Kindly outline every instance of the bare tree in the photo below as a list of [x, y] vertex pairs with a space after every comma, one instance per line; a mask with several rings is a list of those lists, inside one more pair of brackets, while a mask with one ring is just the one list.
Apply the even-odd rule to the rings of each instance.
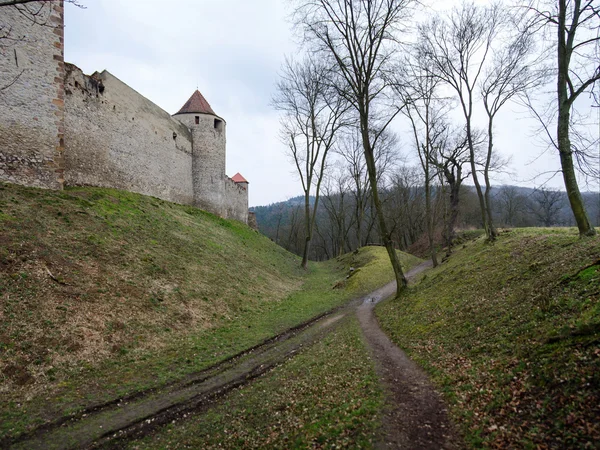
[[533, 69], [539, 65], [534, 54], [534, 43], [533, 36], [528, 29], [517, 33], [517, 26], [510, 28], [506, 34], [499, 38], [500, 44], [491, 47], [493, 52], [490, 65], [487, 66], [480, 88], [487, 119], [487, 151], [484, 158], [483, 171], [485, 186], [484, 194], [487, 218], [493, 234], [495, 235], [493, 224], [492, 210], [490, 193], [491, 189], [490, 172], [495, 164], [503, 165], [494, 151], [494, 120], [497, 114], [506, 103], [520, 94], [540, 85], [544, 79], [544, 70]]
[[[277, 84], [277, 93], [273, 100], [273, 105], [284, 114], [281, 121], [282, 131], [282, 139], [287, 146], [295, 164], [301, 182], [304, 195], [305, 241], [301, 266], [307, 268], [310, 246], [319, 200], [320, 189], [327, 163], [328, 154], [335, 141], [335, 135], [343, 124], [342, 119], [346, 109], [344, 99], [328, 86], [327, 67], [308, 56], [301, 64], [288, 59], [284, 67], [281, 81]], [[311, 207], [311, 195], [316, 199]]]
[[415, 147], [424, 176], [425, 202], [425, 219], [431, 257], [434, 268], [438, 265], [436, 249], [434, 239], [435, 224], [432, 206], [432, 184], [438, 175], [437, 156], [447, 131], [447, 123], [445, 119], [446, 110], [442, 101], [438, 94], [438, 88], [441, 83], [440, 79], [432, 75], [429, 69], [425, 66], [427, 58], [422, 58], [417, 47], [414, 57], [407, 60], [403, 65], [405, 71], [403, 78], [408, 82], [397, 84], [397, 90], [402, 102], [406, 106], [403, 110], [404, 115], [408, 118], [412, 129]]
[[446, 249], [447, 256], [451, 254], [453, 243], [456, 237], [456, 229], [459, 212], [460, 193], [463, 181], [469, 177], [470, 171], [465, 171], [464, 166], [470, 161], [466, 134], [462, 131], [451, 131], [448, 127], [448, 131], [440, 146], [438, 151], [433, 156], [431, 163], [436, 166], [443, 176], [449, 188], [449, 202], [450, 210], [445, 225], [445, 233]]
[[399, 243], [400, 248], [405, 249], [418, 240], [426, 229], [425, 220], [423, 180], [422, 171], [419, 167], [402, 166], [397, 169], [391, 178], [391, 186], [387, 194], [389, 198], [386, 205], [390, 212], [389, 214], [395, 238]]
[[557, 190], [545, 188], [535, 189], [532, 195], [533, 202], [530, 209], [533, 214], [546, 228], [560, 223], [560, 219], [559, 214], [562, 208], [563, 202], [563, 193]]
[[371, 193], [368, 183], [368, 174], [366, 168], [366, 164], [363, 155], [361, 139], [359, 131], [352, 128], [341, 138], [338, 148], [339, 154], [344, 158], [348, 172], [353, 184], [351, 191], [353, 196], [353, 203], [355, 230], [356, 248], [360, 248], [366, 243], [363, 239], [363, 226]]
[[585, 167], [585, 161], [588, 156], [585, 148], [578, 148], [572, 141], [574, 125], [575, 102], [584, 92], [591, 92], [600, 78], [600, 5], [597, 0], [536, 0], [529, 3], [527, 8], [532, 18], [529, 28], [552, 30], [557, 38], [551, 40], [556, 57], [556, 136], [552, 135], [546, 126], [550, 140], [559, 153], [563, 178], [570, 205], [581, 236], [594, 236], [596, 232], [589, 219], [577, 181], [573, 155], [580, 162], [580, 168]]
[[520, 216], [522, 216], [526, 209], [527, 205], [526, 197], [520, 194], [517, 188], [513, 186], [503, 186], [498, 195], [498, 200], [501, 207], [501, 215], [503, 223], [508, 226], [513, 226], [517, 225]]
[[487, 213], [486, 199], [477, 174], [476, 165], [476, 145], [474, 136], [473, 117], [478, 85], [484, 75], [484, 70], [491, 54], [493, 41], [498, 35], [501, 23], [501, 13], [498, 3], [480, 7], [472, 3], [464, 2], [460, 8], [456, 8], [445, 18], [436, 17], [419, 28], [420, 52], [426, 59], [426, 63], [432, 74], [444, 82], [456, 92], [465, 121], [465, 129], [470, 157], [471, 173], [478, 197], [482, 216], [482, 222], [488, 240], [494, 240], [495, 233], [491, 219]]
[[354, 215], [349, 214], [349, 207], [347, 199], [350, 195], [351, 187], [352, 183], [345, 167], [340, 164], [336, 164], [326, 175], [323, 185], [323, 205], [328, 215], [331, 226], [333, 238], [332, 245], [333, 254], [338, 256], [343, 254], [348, 247], [348, 234], [350, 229], [354, 223]]
[[387, 226], [378, 190], [375, 153], [382, 135], [401, 109], [389, 103], [389, 73], [394, 55], [398, 50], [398, 37], [405, 19], [408, 7], [414, 0], [296, 0], [298, 5], [295, 13], [296, 23], [314, 49], [330, 59], [343, 81], [338, 88], [355, 110], [359, 123], [364, 155], [368, 171], [373, 203], [377, 214], [380, 233], [390, 259], [395, 275], [398, 295], [407, 284]]

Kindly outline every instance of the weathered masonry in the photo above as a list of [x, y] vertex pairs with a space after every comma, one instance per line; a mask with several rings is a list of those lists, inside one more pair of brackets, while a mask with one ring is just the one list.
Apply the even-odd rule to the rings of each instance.
[[223, 217], [248, 222], [248, 183], [239, 173], [230, 179], [225, 173], [226, 147], [226, 121], [216, 114], [200, 92], [196, 91], [178, 112], [172, 116], [106, 71], [87, 76], [76, 66], [64, 62], [64, 10], [62, 1], [48, 2], [39, 1], [17, 6], [1, 7], [0, 30], [9, 30], [11, 38], [0, 41], [0, 181], [53, 189], [84, 185], [116, 188], [153, 196], [177, 203], [194, 205]]

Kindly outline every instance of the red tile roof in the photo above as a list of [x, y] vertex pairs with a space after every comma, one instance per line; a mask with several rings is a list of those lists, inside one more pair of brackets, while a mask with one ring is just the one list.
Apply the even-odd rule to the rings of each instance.
[[200, 90], [196, 90], [189, 99], [183, 106], [176, 114], [193, 113], [199, 113], [216, 115], [207, 101], [199, 91]]
[[237, 183], [248, 183], [248, 182], [240, 173], [236, 173], [232, 178], [233, 181]]

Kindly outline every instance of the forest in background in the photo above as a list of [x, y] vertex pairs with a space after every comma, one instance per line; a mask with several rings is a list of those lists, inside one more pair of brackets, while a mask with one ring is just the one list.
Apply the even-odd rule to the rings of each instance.
[[[326, 260], [354, 250], [365, 245], [381, 243], [374, 211], [368, 190], [359, 198], [360, 191], [352, 190], [345, 191], [333, 190], [333, 180], [328, 180], [325, 187], [326, 195], [322, 195], [317, 209], [314, 240], [310, 253], [310, 260]], [[503, 185], [492, 188], [494, 221], [501, 227], [531, 227], [576, 226], [565, 191]], [[420, 256], [427, 256], [428, 250], [425, 215], [424, 189], [420, 172], [416, 169], [401, 169], [390, 177], [383, 194], [386, 217], [391, 225], [393, 240], [398, 249], [410, 251]], [[302, 255], [305, 239], [303, 220], [304, 196], [297, 196], [281, 202], [251, 208], [256, 214], [260, 231], [276, 243], [295, 254]], [[457, 227], [459, 232], [481, 228], [481, 217], [476, 193], [472, 185], [461, 186]], [[449, 213], [447, 204], [444, 200], [444, 187], [438, 185], [433, 189], [436, 244], [440, 249], [443, 244], [444, 216]], [[583, 197], [593, 225], [600, 226], [600, 193], [584, 192]], [[313, 196], [310, 204], [314, 204]]]

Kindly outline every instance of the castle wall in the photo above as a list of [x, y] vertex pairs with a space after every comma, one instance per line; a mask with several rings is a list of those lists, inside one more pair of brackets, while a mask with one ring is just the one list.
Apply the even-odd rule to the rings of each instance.
[[225, 213], [225, 217], [247, 223], [248, 219], [248, 191], [244, 184], [236, 183], [228, 177], [225, 178], [225, 202], [226, 208]]
[[221, 216], [247, 222], [248, 195], [247, 184], [237, 184], [225, 175], [226, 123], [222, 118], [209, 114], [179, 114], [173, 117], [106, 71], [88, 76], [74, 65], [64, 63], [64, 16], [63, 1], [36, 1], [1, 8], [0, 34], [8, 32], [0, 42], [0, 180], [25, 185], [61, 190], [64, 185], [85, 185], [116, 188], [153, 196], [181, 204], [192, 204]]
[[[17, 6], [1, 7], [0, 28], [4, 34], [9, 29], [9, 36], [0, 42], [0, 180], [37, 187], [60, 189], [63, 182], [64, 94], [62, 81], [64, 72], [63, 37], [64, 12], [62, 1], [43, 4], [35, 2]], [[26, 11], [36, 11], [41, 7], [41, 12], [35, 17]]]
[[65, 154], [65, 181], [67, 185], [89, 185], [122, 189], [156, 197], [177, 203], [194, 204], [192, 177], [192, 136], [188, 128], [173, 118], [169, 114], [106, 71], [86, 77], [78, 67], [68, 64], [65, 81], [66, 101], [65, 136], [66, 149]]

